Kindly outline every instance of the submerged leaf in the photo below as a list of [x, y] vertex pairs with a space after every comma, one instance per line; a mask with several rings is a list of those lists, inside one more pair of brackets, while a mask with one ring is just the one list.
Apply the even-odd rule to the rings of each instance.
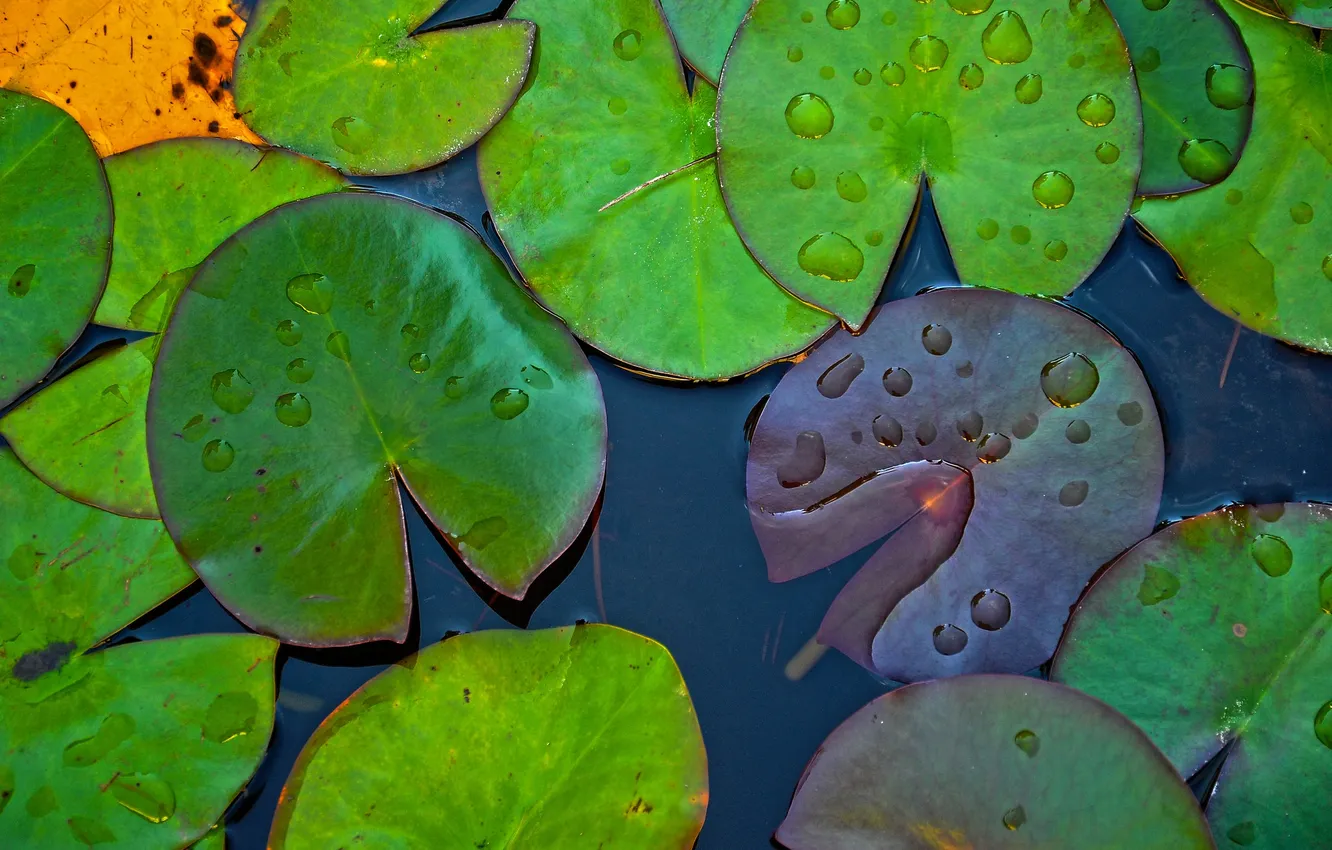
[[275, 850], [352, 846], [474, 847], [513, 848], [615, 847], [688, 850], [699, 834], [708, 800], [706, 753], [694, 709], [678, 668], [667, 650], [654, 641], [611, 626], [586, 625], [533, 632], [487, 631], [455, 637], [426, 649], [368, 682], [322, 724], [305, 746], [284, 789], [268, 844]]
[[817, 637], [880, 675], [905, 681], [969, 672], [1023, 672], [1052, 655], [1070, 606], [1097, 568], [1151, 531], [1162, 489], [1163, 442], [1151, 392], [1132, 355], [1094, 322], [1051, 302], [993, 291], [948, 288], [882, 306], [863, 335], [839, 332], [786, 374], [763, 409], [753, 436], [747, 467], [747, 495], [751, 518], [774, 582], [809, 574], [889, 537], [829, 607]]
[[752, 0], [661, 0], [661, 4], [684, 59], [703, 77], [715, 85], [719, 80], [725, 58], [737, 30], [750, 7]]

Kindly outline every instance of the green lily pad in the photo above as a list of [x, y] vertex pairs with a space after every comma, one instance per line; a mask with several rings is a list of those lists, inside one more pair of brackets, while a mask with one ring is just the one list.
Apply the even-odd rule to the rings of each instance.
[[1221, 181], [1233, 169], [1248, 135], [1253, 107], [1253, 80], [1250, 60], [1233, 22], [1212, 0], [1106, 0], [1130, 47], [1143, 107], [1144, 150], [1139, 195], [1158, 195], [1184, 192]]
[[30, 96], [0, 89], [0, 285], [0, 323], [5, 333], [0, 348], [0, 408], [41, 379], [85, 327], [105, 283], [111, 243], [111, 201], [102, 167], [92, 146], [77, 123], [58, 108]]
[[697, 73], [715, 85], [719, 80], [725, 58], [735, 34], [751, 4], [751, 0], [661, 0], [661, 5], [685, 60]]
[[540, 56], [523, 97], [479, 146], [479, 174], [497, 229], [531, 290], [582, 339], [636, 369], [674, 377], [715, 379], [744, 374], [804, 349], [832, 325], [832, 317], [800, 303], [777, 286], [750, 257], [727, 216], [715, 175], [714, 88], [700, 81], [689, 95], [675, 48], [658, 5], [650, 0], [627, 0], [611, 5], [589, 0], [519, 0], [508, 14], [538, 23]]
[[345, 188], [346, 180], [336, 172], [315, 161], [286, 152], [223, 139], [189, 139], [154, 143], [106, 159], [105, 166], [115, 208], [113, 255], [107, 286], [93, 320], [101, 325], [148, 331], [162, 331], [176, 296], [188, 282], [194, 267], [227, 237], [263, 213], [284, 203]]
[[616, 848], [691, 849], [703, 823], [708, 797], [707, 764], [701, 732], [681, 674], [666, 648], [649, 639], [611, 626], [587, 625], [532, 632], [486, 631], [459, 636], [427, 648], [371, 680], [322, 723], [302, 751], [281, 796], [268, 846], [277, 850], [340, 847], [361, 843], [368, 847]]
[[1065, 295], [1090, 275], [1118, 235], [1132, 201], [1141, 158], [1140, 103], [1123, 38], [1102, 0], [1082, 0], [1065, 5], [1023, 0], [992, 8], [990, 0], [953, 0], [923, 4], [910, 0], [834, 0], [822, 9], [802, 0], [761, 0], [743, 23], [727, 59], [719, 106], [720, 179], [735, 225], [754, 256], [782, 285], [805, 301], [834, 312], [857, 329], [874, 303], [912, 214], [925, 176], [961, 281], [1025, 294]]
[[1052, 676], [1110, 704], [1143, 729], [1186, 777], [1197, 771], [1221, 750], [1229, 747], [1207, 807], [1208, 818], [1224, 845], [1276, 849], [1323, 846], [1332, 824], [1332, 814], [1318, 796], [1299, 792], [1332, 783], [1332, 687], [1326, 674], [1331, 658], [1332, 573], [1328, 571], [1328, 553], [1332, 548], [1332, 507], [1315, 504], [1228, 508], [1168, 526], [1123, 555], [1103, 574], [1076, 608], [1054, 664]]
[[399, 480], [481, 580], [508, 596], [521, 599], [536, 576], [574, 541], [601, 490], [606, 446], [605, 414], [598, 381], [581, 351], [561, 326], [522, 293], [499, 260], [460, 224], [411, 203], [373, 195], [337, 193], [288, 204], [235, 234], [206, 260], [180, 298], [159, 354], [148, 405], [148, 449], [160, 510], [176, 543], [220, 601], [248, 625], [301, 645], [342, 645], [381, 638], [402, 640], [408, 631], [411, 591]]
[[1245, 5], [1255, 9], [1260, 9], [1310, 27], [1325, 29], [1332, 28], [1332, 4], [1325, 0], [1246, 0]]
[[1218, 0], [1237, 25], [1253, 60], [1256, 92], [1253, 125], [1243, 158], [1224, 183], [1177, 198], [1145, 201], [1134, 217], [1173, 255], [1188, 281], [1208, 303], [1250, 328], [1301, 347], [1332, 354], [1332, 92], [1324, 82], [1332, 76], [1332, 61], [1309, 29], [1271, 18], [1228, 0]]
[[0, 419], [0, 432], [24, 464], [50, 486], [71, 499], [128, 517], [159, 517], [149, 471], [145, 439], [145, 410], [158, 339], [149, 337], [104, 354], [32, 396]]
[[416, 30], [440, 8], [439, 0], [368, 0], [349, 5], [332, 14], [324, 0], [263, 0], [256, 8], [240, 44], [235, 75], [237, 105], [250, 127], [265, 139], [329, 163], [350, 174], [394, 174], [435, 165], [475, 142], [501, 117], [519, 94], [531, 62], [534, 28], [526, 22], [493, 22], [416, 34]]
[[1193, 795], [1143, 733], [1105, 705], [1075, 691], [1027, 677], [982, 675], [939, 680], [904, 687], [878, 698], [853, 715], [827, 738], [807, 767], [776, 839], [790, 850], [861, 850], [868, 848], [967, 850], [974, 848], [1079, 848], [1085, 850], [1211, 850], [1215, 847]]
[[0, 450], [0, 552], [7, 553], [7, 569], [0, 570], [0, 644], [5, 662], [0, 678], [0, 812], [0, 845], [7, 847], [80, 848], [105, 843], [145, 850], [177, 848], [205, 835], [252, 774], [266, 750], [273, 719], [275, 641], [253, 635], [199, 636], [126, 644], [91, 653], [86, 652], [194, 580], [159, 521], [123, 518], [65, 499], [29, 474], [8, 451]]

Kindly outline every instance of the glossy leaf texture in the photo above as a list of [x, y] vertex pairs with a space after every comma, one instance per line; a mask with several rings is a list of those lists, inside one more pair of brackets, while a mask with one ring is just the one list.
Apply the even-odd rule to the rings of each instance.
[[0, 419], [0, 433], [25, 465], [50, 486], [71, 499], [128, 517], [158, 518], [158, 511], [150, 477], [145, 438], [145, 411], [157, 341], [152, 337], [107, 351], [24, 401]]
[[519, 0], [508, 14], [538, 24], [540, 58], [522, 98], [479, 146], [479, 174], [498, 231], [530, 289], [581, 338], [634, 369], [680, 378], [717, 379], [741, 375], [806, 348], [833, 324], [832, 316], [804, 305], [778, 287], [748, 255], [728, 217], [715, 176], [714, 89], [704, 81], [688, 93], [680, 62], [659, 7], [651, 0], [620, 0], [609, 4], [588, 0]]
[[175, 299], [190, 279], [194, 268], [223, 240], [260, 215], [284, 203], [342, 189], [348, 182], [336, 172], [318, 162], [280, 150], [267, 149], [229, 140], [194, 139], [165, 142], [136, 149], [107, 159], [105, 166], [115, 208], [115, 221], [112, 263], [105, 294], [97, 308], [94, 321], [102, 325], [155, 332], [163, 329]]
[[1250, 328], [1292, 344], [1332, 354], [1332, 94], [1325, 81], [1332, 77], [1332, 61], [1310, 30], [1263, 15], [1228, 0], [1218, 0], [1237, 25], [1254, 62], [1255, 98], [1253, 125], [1243, 158], [1222, 184], [1175, 199], [1147, 200], [1134, 216], [1172, 254], [1188, 281], [1208, 303]]
[[1224, 845], [1271, 849], [1321, 846], [1332, 825], [1332, 815], [1316, 796], [1301, 792], [1332, 782], [1332, 687], [1326, 675], [1332, 649], [1327, 633], [1332, 623], [1332, 580], [1327, 556], [1332, 544], [1332, 507], [1315, 503], [1227, 508], [1170, 525], [1126, 553], [1097, 581], [1075, 610], [1051, 675], [1106, 702], [1140, 726], [1185, 776], [1193, 774], [1223, 749], [1227, 751], [1206, 809], [1208, 817]]
[[492, 22], [417, 34], [417, 29], [439, 9], [439, 0], [369, 0], [340, 7], [334, 16], [322, 0], [261, 0], [240, 47], [236, 77], [237, 102], [249, 125], [267, 140], [322, 160], [348, 173], [370, 175], [402, 173], [435, 165], [475, 142], [504, 114], [523, 87], [532, 53], [534, 28], [525, 22]]
[[1137, 192], [1141, 195], [1164, 195], [1192, 190], [1224, 180], [1239, 158], [1249, 131], [1253, 108], [1253, 78], [1250, 58], [1231, 19], [1211, 0], [1106, 0], [1130, 48], [1143, 107], [1143, 164]]
[[725, 58], [737, 30], [751, 4], [751, 0], [661, 0], [661, 4], [683, 58], [696, 72], [715, 85], [719, 80]]
[[0, 408], [41, 379], [84, 328], [105, 285], [111, 242], [112, 219], [111, 202], [102, 166], [79, 125], [58, 108], [27, 95], [0, 89], [0, 285], [0, 325], [5, 329], [0, 344]]
[[817, 638], [881, 675], [904, 682], [971, 672], [1026, 672], [1052, 656], [1069, 610], [1096, 569], [1151, 532], [1162, 490], [1163, 440], [1152, 394], [1132, 354], [1085, 316], [1048, 301], [988, 290], [944, 289], [884, 305], [861, 336], [840, 331], [783, 376], [757, 421], [746, 467], [749, 512], [773, 581], [786, 581], [814, 572], [888, 537], [832, 603]]
[[240, 230], [205, 261], [180, 299], [159, 353], [148, 405], [148, 449], [159, 506], [176, 543], [220, 601], [250, 626], [301, 645], [342, 645], [381, 638], [404, 639], [412, 598], [399, 480], [468, 565], [497, 591], [520, 599], [536, 576], [570, 545], [584, 525], [602, 488], [607, 429], [599, 384], [582, 352], [563, 328], [522, 293], [498, 259], [466, 228], [414, 204], [367, 194], [334, 194], [289, 204]]
[[775, 839], [790, 850], [944, 849], [1077, 847], [1086, 850], [1210, 850], [1215, 846], [1193, 795], [1154, 746], [1137, 728], [1105, 705], [1076, 691], [1023, 676], [969, 676], [903, 687], [877, 699], [850, 717], [827, 738], [807, 767]]
[[0, 678], [0, 753], [0, 846], [80, 849], [91, 845], [170, 850], [202, 837], [252, 775], [266, 748], [273, 720], [275, 641], [257, 636], [199, 636], [125, 644], [89, 654], [84, 653], [195, 580], [158, 521], [124, 518], [67, 500], [29, 474], [7, 450], [0, 450], [0, 552], [7, 553], [7, 568], [0, 571], [0, 643], [5, 661]]
[[64, 108], [83, 126], [100, 156], [106, 156], [162, 139], [195, 136], [215, 136], [259, 142], [238, 113], [230, 88], [237, 44], [246, 26], [227, 0], [129, 0], [113, 4], [97, 0], [44, 0], [6, 3], [0, 14], [0, 42], [8, 48], [0, 54], [0, 86], [41, 97]]
[[1332, 28], [1332, 4], [1324, 0], [1245, 0], [1244, 5], [1267, 12], [1272, 15], [1281, 16], [1310, 27], [1325, 29]]
[[839, 0], [814, 11], [800, 0], [759, 0], [743, 24], [727, 59], [719, 104], [720, 179], [735, 225], [755, 257], [783, 286], [808, 302], [833, 311], [854, 329], [862, 324], [873, 305], [917, 202], [922, 176], [926, 178], [961, 282], [1029, 294], [1064, 295], [1094, 270], [1120, 231], [1137, 183], [1141, 153], [1140, 105], [1124, 41], [1102, 0], [1055, 4], [1026, 0], [992, 8], [989, 0], [957, 0], [923, 5], [913, 0]]
[[268, 846], [275, 850], [345, 846], [361, 842], [368, 846], [549, 848], [588, 847], [682, 850], [691, 849], [702, 825], [708, 798], [706, 753], [691, 700], [670, 652], [650, 639], [608, 625], [584, 625], [532, 632], [484, 631], [455, 637], [429, 647], [368, 682], [319, 727], [301, 753], [281, 797]]

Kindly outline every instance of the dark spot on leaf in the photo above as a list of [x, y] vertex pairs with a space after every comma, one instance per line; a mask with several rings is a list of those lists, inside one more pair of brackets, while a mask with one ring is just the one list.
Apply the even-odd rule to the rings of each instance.
[[58, 670], [66, 663], [75, 646], [73, 642], [54, 642], [41, 649], [32, 650], [22, 656], [14, 665], [12, 671], [13, 677], [21, 681], [31, 681], [46, 673]]
[[189, 82], [206, 89], [209, 87], [209, 82], [201, 67], [196, 62], [192, 56], [188, 64], [187, 78]]
[[470, 703], [470, 689], [464, 687], [463, 691], [464, 703]]
[[185, 88], [182, 83], [174, 83], [171, 90], [173, 98], [180, 99], [184, 98]]
[[233, 22], [234, 18], [228, 15], [221, 15], [216, 18], [214, 22], [215, 27], [220, 29], [228, 26]]
[[218, 133], [220, 128], [218, 121], [214, 120], [209, 123], [208, 127], [209, 133]]
[[196, 33], [193, 42], [195, 55], [204, 67], [209, 67], [216, 61], [218, 54], [217, 44], [211, 37], [203, 33]]

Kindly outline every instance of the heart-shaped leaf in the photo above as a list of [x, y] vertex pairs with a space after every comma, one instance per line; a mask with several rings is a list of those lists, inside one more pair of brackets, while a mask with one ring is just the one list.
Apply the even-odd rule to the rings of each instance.
[[607, 430], [599, 385], [584, 355], [567, 333], [514, 285], [502, 264], [464, 227], [414, 204], [367, 194], [333, 194], [285, 205], [234, 235], [206, 260], [182, 295], [162, 344], [148, 405], [148, 444], [154, 484], [164, 519], [180, 549], [222, 603], [248, 624], [296, 644], [338, 645], [407, 635], [411, 597], [399, 479], [464, 560], [493, 588], [517, 599], [580, 532], [601, 489]]
[[1206, 810], [1213, 829], [1232, 846], [1278, 849], [1322, 846], [1332, 826], [1332, 814], [1317, 795], [1300, 793], [1332, 782], [1332, 687], [1326, 674], [1332, 653], [1326, 634], [1332, 622], [1332, 578], [1327, 555], [1332, 546], [1332, 506], [1309, 504], [1279, 504], [1260, 507], [1233, 507], [1168, 525], [1118, 559], [1077, 605], [1051, 675], [1108, 703], [1140, 726], [1185, 776], [1194, 773], [1224, 748], [1228, 750]]
[[260, 215], [280, 204], [344, 188], [346, 180], [323, 164], [284, 151], [260, 148], [236, 141], [195, 139], [166, 142], [140, 148], [106, 159], [105, 166], [115, 208], [113, 255], [107, 286], [94, 318], [99, 325], [160, 332], [179, 291], [187, 284], [194, 268], [223, 240]]
[[742, 26], [728, 56], [719, 105], [720, 178], [729, 209], [748, 248], [777, 281], [804, 300], [832, 311], [857, 328], [873, 306], [926, 177], [961, 281], [1030, 294], [1063, 295], [1086, 279], [1118, 236], [1137, 182], [1142, 148], [1139, 100], [1123, 39], [1102, 0], [1081, 0], [1065, 6], [1022, 0], [991, 9], [991, 0], [960, 0], [926, 5], [910, 0], [836, 0], [817, 10], [803, 0], [759, 0]]
[[892, 534], [833, 602], [818, 637], [883, 676], [903, 681], [980, 671], [1025, 672], [1052, 655], [1070, 606], [1099, 567], [1150, 532], [1157, 513], [1163, 477], [1163, 441], [1152, 395], [1134, 358], [1108, 333], [1078, 313], [1050, 302], [994, 291], [946, 288], [883, 306], [863, 334], [836, 333], [785, 375], [758, 418], [747, 463], [747, 494], [750, 512], [773, 582], [804, 576]]
[[719, 79], [726, 55], [736, 32], [751, 4], [751, 0], [661, 0], [662, 7], [683, 57], [696, 72], [715, 85]]
[[1252, 130], [1240, 163], [1222, 184], [1175, 199], [1147, 200], [1135, 216], [1175, 258], [1189, 282], [1208, 303], [1254, 330], [1319, 352], [1332, 353], [1332, 174], [1332, 92], [1324, 82], [1332, 76], [1332, 61], [1308, 29], [1265, 16], [1229, 0], [1218, 0], [1240, 30], [1254, 63], [1255, 104]]
[[520, 0], [508, 14], [536, 22], [540, 28], [540, 59], [526, 92], [479, 147], [479, 173], [497, 228], [517, 266], [536, 296], [591, 344], [635, 368], [671, 376], [708, 379], [736, 376], [802, 350], [832, 325], [832, 317], [801, 304], [774, 284], [749, 256], [727, 217], [715, 177], [714, 88], [699, 82], [690, 97], [672, 40], [656, 2], [628, 0], [610, 6], [593, 0]]
[[1214, 0], [1106, 0], [1130, 47], [1143, 106], [1143, 163], [1138, 188], [1139, 195], [1179, 193], [1221, 181], [1233, 169], [1248, 134], [1252, 113], [1253, 82], [1250, 59], [1234, 25]]
[[111, 202], [104, 173], [96, 155], [79, 125], [60, 109], [23, 94], [0, 89], [0, 286], [0, 323], [5, 331], [0, 346], [0, 408], [6, 405], [41, 378], [83, 330], [106, 281], [112, 230]]
[[246, 26], [227, 0], [164, 0], [130, 5], [89, 0], [43, 0], [36, 2], [7, 3], [0, 19], [0, 85], [43, 98], [63, 107], [84, 127], [99, 155], [106, 156], [162, 139], [192, 136], [216, 136], [259, 142], [241, 119], [230, 91], [236, 46]]
[[707, 764], [701, 732], [681, 674], [666, 648], [649, 639], [611, 626], [589, 625], [530, 632], [486, 631], [463, 635], [434, 645], [371, 680], [323, 722], [299, 756], [278, 807], [269, 844], [275, 850], [350, 846], [477, 847], [510, 848], [614, 847], [677, 850], [692, 848], [703, 822], [708, 798]]
[[1210, 850], [1215, 846], [1193, 795], [1146, 736], [1111, 708], [1075, 691], [1030, 678], [1014, 676], [969, 676], [903, 687], [877, 699], [850, 717], [827, 738], [807, 767], [776, 839], [789, 850], [861, 850], [867, 848], [926, 848], [965, 850], [972, 848], [1075, 847], [1085, 850]]
[[417, 34], [416, 30], [439, 9], [439, 0], [367, 0], [339, 8], [333, 15], [324, 0], [264, 0], [258, 4], [241, 45], [236, 70], [236, 99], [249, 125], [264, 138], [329, 163], [351, 174], [391, 174], [416, 170], [439, 163], [476, 141], [503, 115], [521, 90], [530, 62], [535, 28], [524, 22], [494, 22]]
[[145, 440], [145, 410], [157, 340], [149, 337], [105, 353], [31, 397], [0, 419], [0, 432], [26, 466], [50, 486], [71, 499], [129, 517], [159, 517], [151, 482]]

